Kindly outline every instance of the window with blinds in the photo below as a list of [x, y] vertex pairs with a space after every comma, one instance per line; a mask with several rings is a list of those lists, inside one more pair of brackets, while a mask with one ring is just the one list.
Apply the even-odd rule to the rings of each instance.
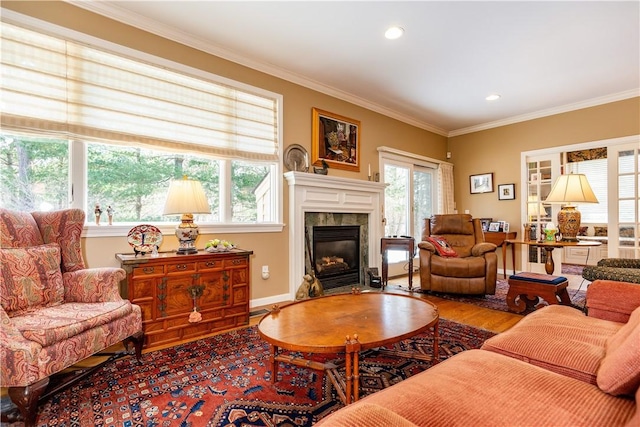
[[578, 204], [577, 207], [581, 214], [581, 222], [585, 224], [592, 223], [601, 223], [606, 224], [608, 221], [608, 203], [607, 199], [608, 189], [607, 152], [606, 146], [600, 148], [566, 152], [566, 173], [578, 173], [586, 175], [588, 181], [598, 200], [598, 203], [592, 203]]
[[175, 222], [178, 218], [161, 215], [169, 180], [186, 175], [202, 182], [211, 207], [212, 214], [198, 216], [197, 221], [235, 229], [233, 224], [263, 224], [260, 230], [275, 231], [282, 220], [280, 169], [281, 113], [282, 96], [271, 92], [97, 40], [86, 40], [81, 36], [71, 39], [48, 26], [46, 34], [11, 23], [1, 22], [0, 84], [0, 206], [20, 210], [49, 210], [73, 207], [85, 209], [89, 224], [93, 223], [94, 211], [108, 209], [113, 215], [114, 225], [137, 224], [141, 222]]
[[276, 99], [186, 75], [154, 65], [107, 52], [75, 42], [43, 34], [2, 22], [2, 101], [1, 108], [3, 129], [14, 131], [43, 133], [110, 143], [132, 143], [183, 151], [186, 145], [191, 151], [250, 160], [278, 160], [278, 103]]

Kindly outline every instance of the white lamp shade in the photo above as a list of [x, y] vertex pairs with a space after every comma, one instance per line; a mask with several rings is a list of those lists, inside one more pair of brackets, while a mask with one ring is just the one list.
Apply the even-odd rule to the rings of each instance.
[[210, 207], [203, 188], [199, 181], [188, 179], [186, 178], [173, 180], [170, 185], [166, 200], [163, 215], [189, 214], [207, 214], [211, 212]]
[[599, 203], [585, 175], [583, 174], [568, 174], [566, 175], [561, 175], [556, 181], [551, 191], [545, 201], [547, 203], [563, 203], [567, 204], [590, 203]]

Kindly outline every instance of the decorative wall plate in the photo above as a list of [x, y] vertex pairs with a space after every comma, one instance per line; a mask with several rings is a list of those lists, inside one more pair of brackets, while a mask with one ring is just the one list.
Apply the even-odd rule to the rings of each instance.
[[127, 240], [134, 250], [136, 254], [143, 254], [153, 252], [154, 248], [157, 250], [162, 242], [163, 238], [161, 231], [155, 226], [147, 224], [142, 224], [132, 228], [128, 233]]
[[298, 144], [291, 144], [285, 149], [283, 161], [285, 166], [288, 170], [293, 171], [307, 172], [309, 168], [306, 163], [311, 161], [305, 148]]

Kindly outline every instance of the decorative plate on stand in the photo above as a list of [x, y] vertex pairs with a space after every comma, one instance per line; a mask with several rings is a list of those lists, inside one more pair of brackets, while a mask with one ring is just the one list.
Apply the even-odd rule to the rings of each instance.
[[285, 149], [283, 161], [285, 166], [288, 170], [293, 171], [307, 172], [309, 168], [307, 163], [311, 161], [308, 157], [308, 154], [305, 148], [298, 144], [291, 144]]
[[163, 238], [161, 231], [155, 226], [147, 224], [142, 224], [132, 228], [128, 233], [127, 240], [134, 250], [135, 254], [143, 254], [150, 253], [158, 249], [162, 242]]

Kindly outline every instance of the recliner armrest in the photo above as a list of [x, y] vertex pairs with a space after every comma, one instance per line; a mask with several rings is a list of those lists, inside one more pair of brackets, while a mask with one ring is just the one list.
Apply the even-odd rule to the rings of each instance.
[[429, 251], [433, 253], [437, 253], [436, 252], [435, 246], [431, 243], [426, 241], [423, 241], [418, 243], [418, 247], [419, 249], [423, 249]]
[[473, 246], [471, 250], [471, 255], [477, 257], [482, 256], [486, 253], [491, 252], [495, 252], [497, 248], [495, 244], [487, 242], [481, 242], [483, 243], [478, 243]]
[[587, 290], [586, 301], [588, 312], [588, 316], [623, 323], [627, 322], [631, 313], [640, 305], [640, 285], [632, 283], [599, 279], [591, 283]]
[[119, 291], [119, 282], [126, 277], [125, 271], [120, 268], [105, 267], [101, 268], [96, 268], [80, 270], [73, 272], [68, 272], [63, 274], [63, 279], [65, 291], [65, 302], [97, 302], [118, 301], [122, 300]]

